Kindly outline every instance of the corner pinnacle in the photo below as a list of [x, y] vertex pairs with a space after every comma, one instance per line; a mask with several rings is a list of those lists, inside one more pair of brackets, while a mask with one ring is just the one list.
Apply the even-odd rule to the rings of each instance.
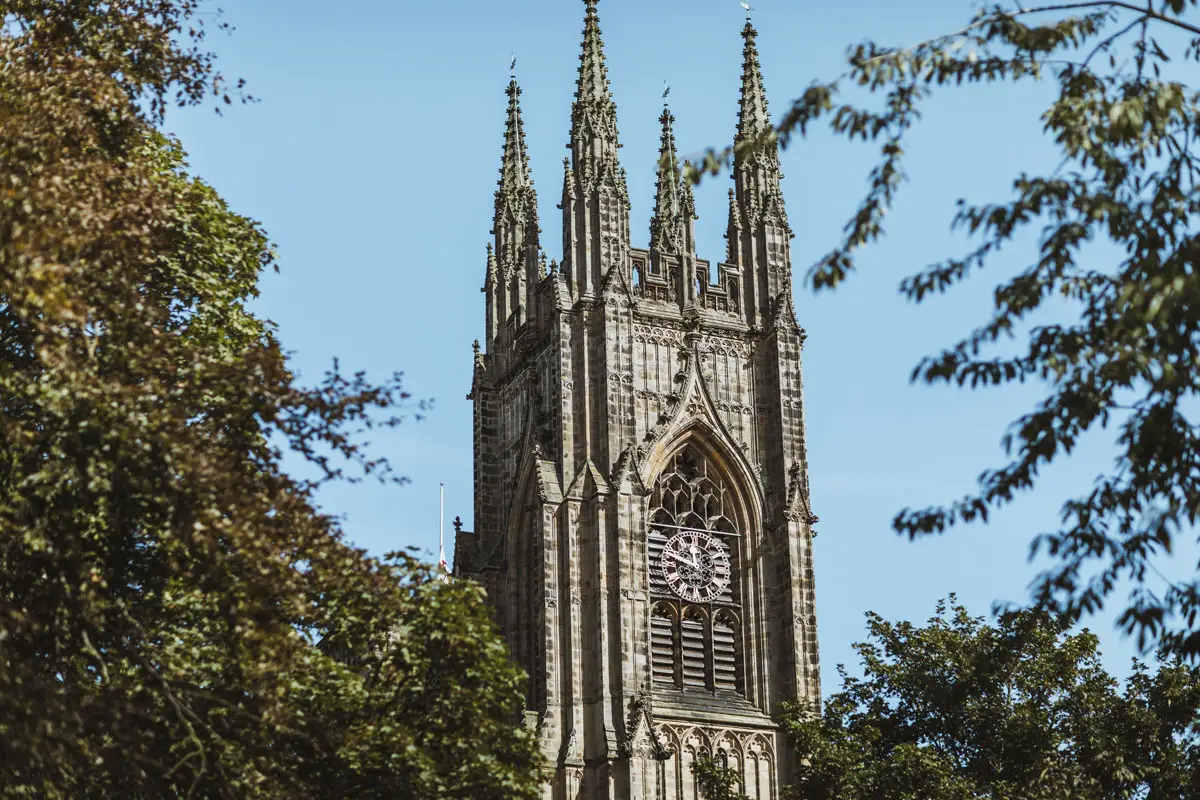
[[531, 186], [531, 178], [520, 104], [521, 89], [514, 74], [510, 79], [506, 92], [509, 99], [508, 106], [498, 194], [504, 193], [511, 196]]
[[762, 134], [771, 126], [761, 67], [756, 42], [757, 31], [748, 18], [742, 33], [744, 41], [744, 58], [737, 138], [739, 142], [753, 138]]
[[657, 173], [655, 209], [650, 228], [650, 249], [666, 252], [677, 252], [682, 243], [681, 212], [679, 192], [681, 175], [679, 166], [673, 127], [674, 118], [664, 98], [663, 110], [659, 120], [662, 125]]

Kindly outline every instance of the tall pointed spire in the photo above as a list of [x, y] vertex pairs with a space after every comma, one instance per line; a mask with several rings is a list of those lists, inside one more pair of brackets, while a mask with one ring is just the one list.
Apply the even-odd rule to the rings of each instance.
[[497, 199], [498, 203], [503, 198], [513, 198], [532, 186], [520, 105], [521, 90], [514, 74], [510, 79], [506, 92], [509, 99]]
[[587, 100], [611, 103], [612, 99], [609, 84], [597, 9], [597, 0], [585, 0], [586, 7], [584, 35], [577, 86], [576, 102]]
[[563, 204], [564, 274], [576, 299], [592, 296], [601, 289], [605, 277], [614, 269], [622, 269], [628, 286], [630, 236], [629, 213], [630, 204], [625, 174], [620, 165], [616, 110], [609, 84], [597, 9], [597, 0], [584, 0], [586, 10], [577, 86], [573, 105], [569, 148], [571, 156], [564, 179]]
[[784, 206], [779, 146], [773, 135], [757, 44], [757, 30], [748, 18], [741, 32], [744, 41], [742, 78], [733, 173], [735, 188], [731, 201], [727, 235], [729, 261], [742, 269], [742, 302], [746, 320], [751, 326], [767, 324], [781, 292], [791, 292], [790, 259], [791, 231]]
[[495, 292], [501, 296], [496, 304], [495, 333], [511, 317], [518, 327], [530, 316], [534, 293], [537, 283], [537, 254], [539, 247], [539, 226], [536, 194], [532, 182], [520, 104], [521, 90], [516, 78], [514, 57], [513, 72], [507, 87], [508, 105], [498, 185], [495, 195], [495, 213], [493, 225], [495, 240]]
[[742, 32], [744, 43], [744, 57], [741, 94], [737, 135], [737, 141], [744, 141], [762, 134], [771, 126], [761, 67], [756, 41], [757, 31], [748, 17]]
[[[735, 156], [735, 176], [738, 200], [748, 221], [757, 223], [769, 217], [778, 224], [787, 225], [780, 183], [782, 178], [778, 144], [770, 140], [752, 153], [740, 152]], [[742, 83], [735, 145], [754, 141], [759, 137], [770, 133], [772, 129], [756, 40], [757, 31], [748, 17], [742, 32], [744, 43]]]
[[532, 182], [520, 105], [521, 90], [514, 74], [510, 79], [506, 92], [509, 98], [498, 186], [495, 197], [495, 227], [498, 255], [502, 261], [515, 253], [506, 252], [505, 244], [512, 245], [517, 242], [502, 242], [500, 238], [504, 232], [503, 228], [511, 226], [527, 227], [527, 223], [532, 221], [536, 228], [536, 197]]
[[586, 7], [585, 19], [576, 92], [572, 112], [571, 147], [573, 154], [573, 167], [587, 183], [606, 183], [624, 189], [624, 179], [619, 166], [617, 152], [619, 148], [616, 120], [616, 108], [610, 88], [597, 9], [597, 0], [584, 0]]
[[650, 249], [657, 252], [678, 253], [682, 246], [682, 217], [680, 199], [680, 172], [673, 128], [674, 119], [664, 97], [663, 111], [659, 119], [662, 127], [657, 174], [655, 208], [650, 225]]

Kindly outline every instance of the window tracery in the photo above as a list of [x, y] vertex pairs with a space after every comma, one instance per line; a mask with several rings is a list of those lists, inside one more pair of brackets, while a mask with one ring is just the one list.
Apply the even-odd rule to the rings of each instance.
[[[653, 683], [690, 692], [743, 693], [739, 591], [739, 528], [733, 492], [715, 465], [693, 446], [687, 446], [674, 455], [653, 486], [649, 514], [648, 548], [651, 596], [656, 600], [651, 613], [651, 658]], [[723, 560], [728, 559], [728, 576], [721, 578]], [[696, 587], [705, 581], [703, 592]]]

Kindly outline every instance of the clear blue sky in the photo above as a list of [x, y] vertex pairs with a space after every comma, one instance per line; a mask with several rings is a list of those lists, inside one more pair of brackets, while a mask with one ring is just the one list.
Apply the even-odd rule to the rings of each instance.
[[[244, 77], [259, 102], [217, 117], [208, 109], [171, 113], [166, 127], [182, 138], [195, 172], [214, 185], [237, 210], [262, 221], [280, 250], [281, 273], [264, 277], [258, 311], [275, 321], [300, 373], [314, 381], [333, 359], [380, 377], [402, 369], [412, 392], [437, 401], [427, 418], [374, 441], [412, 483], [400, 488], [366, 484], [326, 491], [325, 509], [344, 516], [349, 537], [375, 554], [412, 545], [437, 552], [438, 481], [446, 482], [447, 529], [456, 513], [471, 524], [471, 341], [482, 335], [484, 257], [500, 153], [510, 52], [517, 54], [526, 127], [548, 255], [561, 258], [558, 201], [583, 14], [578, 0], [349, 0], [335, 8], [309, 0], [260, 0], [227, 6], [236, 33], [211, 39], [227, 75]], [[1063, 492], [1084, 490], [1112, 456], [1104, 438], [1089, 440], [1071, 462], [1050, 472], [1041, 491], [980, 527], [960, 529], [940, 538], [911, 544], [892, 533], [889, 521], [901, 507], [949, 500], [969, 490], [981, 469], [998, 464], [1003, 427], [1036, 397], [1032, 388], [984, 393], [909, 385], [908, 373], [919, 358], [969, 330], [990, 308], [990, 284], [983, 281], [917, 309], [895, 291], [900, 277], [965, 246], [948, 232], [955, 199], [1001, 200], [1018, 172], [1053, 167], [1056, 155], [1039, 134], [1045, 87], [948, 93], [933, 103], [911, 145], [908, 182], [886, 239], [863, 256], [863, 274], [835, 294], [812, 295], [800, 280], [811, 262], [832, 245], [864, 187], [872, 151], [819, 136], [795, 144], [783, 157], [800, 323], [809, 331], [804, 364], [813, 502], [820, 519], [816, 544], [818, 617], [825, 692], [836, 688], [835, 664], [856, 661], [849, 644], [863, 637], [863, 611], [924, 621], [938, 598], [955, 591], [973, 612], [986, 613], [994, 600], [1022, 600], [1036, 568], [1025, 560], [1031, 535], [1054, 527]], [[735, 0], [601, 0], [600, 12], [632, 199], [636, 243], [648, 240], [662, 85], [669, 80], [681, 151], [726, 144], [736, 124], [743, 13]], [[972, 12], [967, 0], [844, 0], [834, 3], [758, 0], [755, 17], [768, 94], [775, 117], [813, 80], [841, 73], [844, 48], [867, 37], [900, 45], [959, 28]], [[702, 184], [698, 193], [701, 256], [722, 259], [727, 178]], [[1133, 647], [1103, 617], [1095, 621], [1110, 668], [1124, 674]], [[1033, 252], [1031, 243], [1007, 264], [1015, 268]]]

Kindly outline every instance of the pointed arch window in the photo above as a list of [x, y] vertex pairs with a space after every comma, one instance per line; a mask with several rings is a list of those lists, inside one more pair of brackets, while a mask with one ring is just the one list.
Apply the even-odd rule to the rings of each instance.
[[651, 616], [652, 671], [655, 685], [671, 685], [686, 692], [743, 693], [739, 573], [741, 533], [733, 491], [717, 467], [700, 449], [690, 444], [674, 455], [652, 488], [647, 539], [651, 595], [655, 600]]

